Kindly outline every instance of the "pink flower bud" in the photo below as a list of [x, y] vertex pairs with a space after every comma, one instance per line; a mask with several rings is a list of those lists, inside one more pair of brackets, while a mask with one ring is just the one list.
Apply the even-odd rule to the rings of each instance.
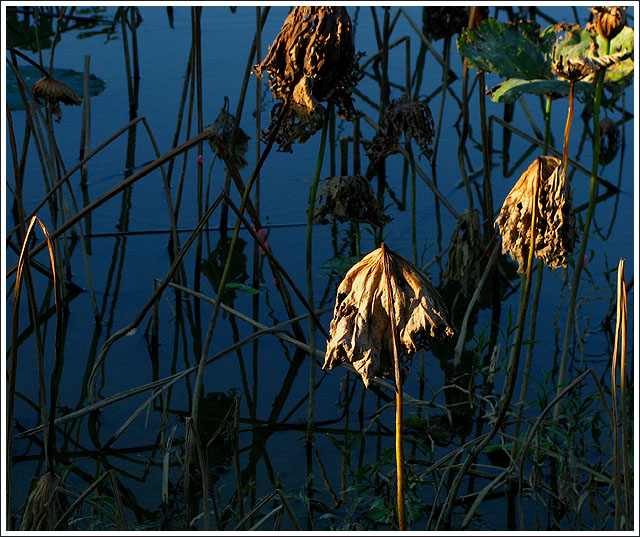
[[203, 157], [202, 155], [198, 155], [197, 159], [197, 163], [198, 165], [202, 165], [203, 163]]
[[583, 259], [583, 263], [582, 268], [585, 269], [588, 263], [588, 259], [586, 254], [585, 254]]
[[273, 281], [274, 286], [278, 287], [278, 281], [275, 277]]

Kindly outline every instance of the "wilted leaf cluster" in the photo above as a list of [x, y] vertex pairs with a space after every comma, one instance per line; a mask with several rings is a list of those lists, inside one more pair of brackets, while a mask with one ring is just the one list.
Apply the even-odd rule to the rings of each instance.
[[331, 369], [346, 361], [352, 363], [367, 387], [374, 377], [395, 379], [393, 337], [397, 337], [398, 350], [401, 370], [405, 375], [408, 368], [408, 358], [420, 348], [426, 348], [429, 339], [440, 339], [454, 334], [446, 320], [447, 312], [442, 300], [427, 278], [409, 261], [383, 245], [370, 253], [348, 271], [338, 290], [326, 353], [323, 368]]
[[451, 238], [448, 262], [445, 272], [443, 276], [445, 280], [459, 284], [462, 294], [467, 297], [473, 292], [480, 277], [480, 259], [484, 251], [483, 239], [480, 226], [478, 209], [467, 209], [459, 216]]
[[[560, 160], [550, 156], [541, 156], [536, 159], [521, 176], [505, 200], [496, 222], [502, 237], [502, 253], [509, 253], [518, 264], [518, 273], [525, 273], [529, 253], [531, 238], [532, 211], [536, 211], [534, 255], [542, 260], [550, 269], [566, 265], [566, 259], [573, 251], [577, 237], [572, 202], [572, 191], [565, 177], [565, 172]], [[537, 189], [537, 200], [535, 193]]]
[[406, 93], [399, 98], [391, 101], [380, 122], [379, 129], [366, 153], [373, 161], [378, 160], [399, 151], [401, 139], [404, 133], [405, 142], [412, 138], [418, 145], [421, 151], [427, 158], [431, 158], [432, 152], [430, 147], [435, 132], [433, 118], [428, 103], [428, 98], [423, 96], [413, 100]]
[[355, 52], [352, 25], [346, 8], [342, 6], [296, 6], [289, 14], [264, 60], [253, 68], [255, 73], [260, 79], [265, 71], [269, 74], [271, 91], [276, 98], [289, 102], [290, 106], [277, 140], [283, 150], [290, 151], [293, 141], [304, 141], [319, 129], [323, 110], [320, 102], [330, 101], [336, 104], [340, 115], [350, 121], [357, 115], [351, 97], [351, 90], [363, 76], [358, 66], [358, 56]]
[[343, 176], [327, 178], [319, 193], [319, 204], [314, 213], [314, 222], [326, 223], [328, 214], [341, 222], [350, 221], [368, 223], [376, 227], [382, 227], [392, 219], [384, 214], [380, 208], [370, 183], [365, 177], [359, 174]]

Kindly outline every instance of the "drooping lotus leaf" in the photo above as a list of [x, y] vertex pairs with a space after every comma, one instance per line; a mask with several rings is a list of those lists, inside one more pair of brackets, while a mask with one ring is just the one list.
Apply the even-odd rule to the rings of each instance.
[[[527, 80], [512, 78], [497, 85], [489, 91], [493, 102], [513, 103], [523, 94], [528, 94], [541, 95], [550, 94], [556, 97], [564, 97], [569, 95], [570, 84], [568, 81], [555, 79], [551, 80]], [[592, 84], [585, 82], [576, 82], [574, 90], [577, 96], [581, 94], [589, 99], [593, 97], [594, 93], [594, 88]]]
[[577, 238], [575, 218], [572, 202], [572, 190], [566, 178], [562, 162], [557, 158], [549, 155], [536, 158], [516, 183], [506, 198], [495, 224], [498, 228], [502, 239], [502, 253], [508, 253], [519, 264], [518, 273], [525, 273], [530, 248], [533, 216], [535, 211], [535, 231], [534, 256], [540, 258], [550, 269], [566, 266], [567, 258], [573, 251]]
[[530, 80], [551, 77], [550, 66], [545, 57], [550, 45], [551, 41], [548, 33], [535, 33], [530, 23], [522, 28], [500, 22], [494, 19], [486, 19], [475, 29], [464, 29], [457, 41], [458, 50], [461, 55], [467, 58], [469, 67], [494, 72], [505, 78], [514, 78]]
[[330, 215], [341, 222], [351, 221], [368, 223], [376, 227], [383, 227], [392, 219], [384, 214], [380, 208], [370, 183], [367, 178], [359, 174], [345, 176], [331, 177], [326, 180], [319, 194], [319, 202], [314, 214], [314, 221], [318, 223], [327, 223], [327, 216]]
[[[53, 79], [61, 82], [78, 95], [83, 96], [83, 73], [69, 69], [54, 68], [52, 74]], [[18, 88], [18, 84], [12, 69], [7, 67], [6, 92], [8, 105], [13, 110], [24, 110], [24, 105]], [[32, 66], [23, 66], [21, 65], [19, 69], [20, 75], [27, 85], [31, 88], [42, 76], [42, 72], [38, 69]], [[95, 96], [105, 90], [105, 82], [91, 73], [89, 79], [89, 96]]]
[[[582, 29], [577, 25], [566, 25], [557, 28], [554, 57], [562, 56], [566, 58], [584, 57], [592, 59], [595, 55], [592, 48], [592, 35], [589, 31]], [[608, 67], [605, 78], [605, 83], [621, 84], [626, 85], [630, 82], [633, 76], [634, 65], [633, 58], [631, 57]], [[626, 25], [621, 32], [610, 43], [610, 54], [623, 52], [632, 53], [634, 46], [634, 30]], [[604, 56], [605, 46], [605, 40], [597, 33], [595, 42], [598, 47], [598, 56]]]
[[441, 298], [428, 279], [408, 260], [387, 248], [383, 242], [381, 247], [371, 252], [349, 270], [338, 288], [333, 318], [330, 327], [331, 338], [328, 342], [323, 369], [331, 369], [346, 361], [351, 363], [361, 376], [366, 388], [375, 376], [395, 380], [394, 331], [397, 344], [401, 373], [407, 373], [407, 363], [402, 357], [408, 358], [420, 348], [426, 347], [430, 339], [441, 339], [454, 335], [446, 319], [447, 311]]

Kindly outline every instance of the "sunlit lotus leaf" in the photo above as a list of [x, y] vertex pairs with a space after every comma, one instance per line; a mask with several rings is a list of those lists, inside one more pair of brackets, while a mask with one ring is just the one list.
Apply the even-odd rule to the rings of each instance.
[[[569, 95], [570, 83], [564, 80], [553, 79], [549, 80], [527, 80], [511, 78], [493, 87], [489, 92], [494, 102], [513, 103], [523, 94], [544, 95], [550, 95], [554, 98], [564, 97]], [[586, 98], [591, 99], [595, 92], [592, 84], [585, 82], [576, 82], [574, 89], [576, 96], [582, 95]]]
[[[52, 531], [55, 525], [68, 508], [69, 504], [67, 497], [61, 489], [64, 488], [61, 478], [56, 474], [46, 472], [40, 479], [29, 495], [20, 526], [20, 531]], [[66, 524], [62, 524], [58, 529], [63, 530], [67, 529]]]
[[533, 27], [531, 22], [523, 23], [523, 27], [501, 22], [494, 19], [487, 19], [482, 21], [479, 27], [473, 29], [467, 28], [463, 30], [457, 41], [458, 52], [468, 60], [469, 67], [496, 73], [505, 78], [514, 78], [530, 80], [550, 78], [550, 65], [545, 59], [545, 54], [551, 42], [547, 33], [540, 33], [538, 26]]
[[[536, 222], [534, 255], [542, 260], [549, 268], [557, 268], [566, 265], [566, 259], [573, 251], [577, 237], [572, 202], [572, 191], [565, 177], [565, 173], [560, 160], [550, 156], [543, 156], [537, 158], [522, 175], [506, 198], [496, 222], [502, 239], [502, 253], [508, 253], [519, 264], [518, 273], [525, 273], [531, 240], [531, 225], [534, 206], [536, 211]], [[536, 181], [538, 185], [537, 205], [534, 196]]]
[[319, 202], [314, 214], [314, 222], [326, 223], [328, 214], [341, 222], [350, 221], [368, 223], [376, 227], [382, 227], [392, 219], [385, 215], [380, 208], [370, 183], [364, 176], [357, 174], [356, 175], [342, 176], [328, 178], [319, 192]]
[[395, 380], [393, 332], [395, 326], [401, 372], [405, 375], [408, 368], [408, 359], [420, 348], [426, 348], [430, 339], [440, 339], [454, 334], [446, 319], [447, 313], [442, 300], [427, 278], [408, 260], [392, 251], [383, 245], [370, 253], [350, 269], [338, 289], [333, 318], [323, 368], [331, 369], [346, 361], [350, 362], [361, 376], [366, 388], [375, 376]]
[[429, 159], [433, 153], [430, 147], [435, 132], [433, 118], [428, 103], [428, 98], [423, 96], [414, 100], [404, 93], [400, 98], [393, 100], [387, 108], [380, 122], [379, 129], [367, 151], [367, 155], [374, 161], [399, 151], [401, 139], [404, 133], [405, 142], [412, 139], [417, 143], [421, 152]]
[[463, 295], [468, 296], [473, 292], [480, 277], [480, 259], [485, 249], [479, 218], [479, 212], [475, 209], [466, 209], [460, 214], [451, 238], [447, 267], [443, 276], [447, 282], [455, 282], [459, 285]]

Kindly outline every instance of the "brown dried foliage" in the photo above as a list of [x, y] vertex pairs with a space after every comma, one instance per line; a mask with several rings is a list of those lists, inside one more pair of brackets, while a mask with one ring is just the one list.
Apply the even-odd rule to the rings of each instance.
[[51, 108], [53, 114], [57, 116], [59, 122], [61, 118], [61, 111], [59, 103], [70, 105], [82, 105], [82, 99], [76, 93], [63, 83], [49, 76], [44, 76], [35, 82], [32, 88], [33, 95], [38, 99], [43, 99]]
[[[60, 518], [68, 508], [69, 504], [65, 493], [61, 490], [63, 487], [62, 481], [58, 475], [48, 472], [42, 476], [28, 498], [23, 517], [20, 527], [20, 531], [51, 531]], [[65, 529], [67, 528], [61, 527], [57, 529]]]
[[[534, 255], [551, 268], [566, 266], [567, 257], [572, 253], [577, 240], [575, 216], [573, 212], [571, 188], [566, 181], [564, 169], [559, 159], [551, 156], [541, 156], [536, 159], [522, 175], [506, 198], [496, 222], [502, 237], [502, 253], [508, 253], [519, 264], [518, 273], [525, 273], [531, 240], [531, 223], [534, 206], [537, 210]], [[538, 199], [534, 201], [535, 184], [538, 180]]]
[[328, 178], [319, 193], [319, 205], [314, 212], [314, 222], [319, 223], [327, 223], [327, 214], [342, 222], [348, 221], [368, 223], [376, 227], [382, 227], [392, 219], [384, 214], [380, 208], [370, 183], [364, 176], [357, 174], [356, 175], [342, 176]]
[[412, 137], [420, 148], [421, 153], [430, 159], [432, 155], [431, 145], [434, 134], [434, 124], [427, 97], [419, 97], [414, 101], [407, 94], [403, 94], [400, 98], [393, 100], [387, 109], [380, 123], [378, 132], [375, 136], [370, 147], [367, 151], [367, 155], [374, 161], [399, 151], [399, 146], [403, 133], [407, 142]]
[[466, 209], [459, 217], [451, 239], [448, 262], [444, 276], [445, 281], [459, 283], [461, 292], [465, 297], [472, 294], [480, 277], [480, 259], [485, 249], [479, 221], [479, 212], [475, 209]]
[[264, 60], [254, 67], [254, 72], [260, 79], [265, 71], [269, 74], [271, 90], [275, 98], [290, 102], [290, 107], [278, 139], [281, 150], [291, 151], [291, 144], [297, 140], [303, 142], [320, 128], [323, 109], [319, 103], [330, 101], [337, 105], [339, 115], [348, 120], [354, 119], [357, 115], [351, 97], [352, 89], [362, 77], [354, 45], [352, 25], [346, 8], [342, 6], [297, 6], [290, 13]]
[[[427, 278], [411, 262], [383, 245], [370, 253], [349, 270], [338, 289], [333, 318], [330, 327], [331, 339], [328, 343], [323, 368], [331, 369], [346, 361], [350, 362], [361, 376], [366, 388], [375, 376], [395, 380], [393, 337], [397, 337], [400, 366], [403, 376], [408, 369], [408, 359], [420, 348], [427, 348], [429, 338], [440, 339], [454, 334], [446, 320], [447, 312], [442, 300]], [[395, 327], [390, 320], [392, 311]]]

